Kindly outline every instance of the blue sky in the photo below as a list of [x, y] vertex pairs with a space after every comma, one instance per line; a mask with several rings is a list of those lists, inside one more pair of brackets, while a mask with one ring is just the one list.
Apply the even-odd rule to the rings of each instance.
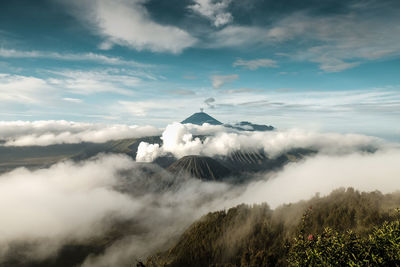
[[179, 121], [202, 108], [222, 122], [248, 121], [273, 125], [279, 128], [305, 128], [315, 130], [364, 133], [399, 140], [400, 128], [400, 3], [396, 1], [328, 1], [212, 0], [108, 0], [36, 0], [6, 0], [0, 2], [0, 120], [65, 120], [112, 123], [149, 124], [162, 127], [173, 121]]

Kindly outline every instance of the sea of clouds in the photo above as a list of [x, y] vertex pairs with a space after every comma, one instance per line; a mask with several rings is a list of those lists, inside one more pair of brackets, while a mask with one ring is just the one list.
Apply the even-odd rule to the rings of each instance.
[[[398, 144], [388, 143], [378, 138], [354, 134], [321, 133], [296, 130], [265, 132], [240, 132], [220, 126], [200, 126], [175, 124], [167, 126], [162, 135], [163, 145], [142, 143], [138, 150], [137, 161], [125, 155], [109, 154], [100, 154], [93, 158], [81, 162], [65, 161], [37, 170], [19, 168], [0, 175], [0, 230], [0, 264], [6, 260], [18, 244], [26, 244], [19, 253], [20, 259], [35, 260], [54, 257], [65, 244], [83, 244], [106, 235], [120, 222], [127, 222], [141, 231], [126, 230], [125, 234], [109, 245], [103, 254], [88, 256], [82, 266], [130, 266], [135, 259], [142, 259], [160, 249], [183, 232], [187, 226], [208, 212], [229, 208], [242, 203], [258, 203], [267, 202], [273, 209], [282, 204], [311, 198], [318, 192], [325, 195], [340, 187], [351, 187], [363, 191], [379, 191], [388, 193], [400, 190], [400, 150]], [[245, 184], [237, 185], [221, 182], [208, 182], [189, 177], [176, 177], [151, 162], [156, 156], [171, 153], [177, 157], [190, 154], [209, 155], [222, 155], [238, 149], [242, 150], [263, 148], [269, 155], [277, 155], [292, 148], [310, 148], [321, 151], [298, 162], [288, 164], [281, 170], [257, 175], [258, 179]], [[17, 141], [22, 136], [32, 135], [37, 137], [50, 133], [71, 131], [75, 124], [55, 122], [40, 122], [47, 127], [35, 127], [36, 123], [23, 123], [12, 131], [10, 126], [1, 126], [7, 131], [1, 131], [3, 139]], [[74, 134], [80, 136], [90, 128], [95, 134], [96, 128], [78, 124]], [[111, 136], [116, 139], [127, 137], [126, 131]], [[96, 139], [87, 138], [81, 140], [92, 142]], [[128, 125], [120, 129], [130, 129]], [[154, 129], [153, 134], [157, 134], [158, 129]], [[204, 139], [198, 135], [208, 135]]]

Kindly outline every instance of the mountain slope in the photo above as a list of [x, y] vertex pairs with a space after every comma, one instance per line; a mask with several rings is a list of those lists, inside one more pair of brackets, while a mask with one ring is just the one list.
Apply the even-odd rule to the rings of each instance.
[[167, 170], [175, 174], [188, 174], [195, 177], [199, 178], [203, 180], [220, 180], [225, 177], [229, 176], [230, 170], [217, 161], [209, 157], [191, 155], [183, 157], [169, 166]]
[[222, 125], [222, 123], [204, 112], [197, 112], [199, 113], [195, 113], [181, 122], [183, 124], [191, 123], [192, 124], [201, 125], [205, 123], [207, 123], [213, 125]]
[[237, 174], [260, 172], [272, 171], [281, 168], [288, 163], [292, 162], [296, 162], [300, 160], [309, 155], [316, 153], [317, 152], [307, 149], [293, 149], [276, 157], [274, 158], [269, 157], [263, 150], [258, 150], [248, 151], [240, 150], [234, 151], [224, 156], [219, 156], [214, 158], [228, 168], [232, 173]]

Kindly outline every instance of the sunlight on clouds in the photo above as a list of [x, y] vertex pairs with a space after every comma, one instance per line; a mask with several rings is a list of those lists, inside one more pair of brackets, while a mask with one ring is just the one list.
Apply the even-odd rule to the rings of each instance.
[[164, 52], [179, 53], [186, 48], [191, 46], [197, 42], [195, 38], [185, 31], [177, 27], [159, 24], [153, 21], [150, 17], [142, 1], [137, 0], [133, 1], [120, 0], [116, 1], [104, 0], [97, 0], [95, 1], [80, 1], [66, 2], [67, 5], [71, 5], [78, 8], [72, 11], [74, 15], [84, 21], [89, 21], [92, 31], [104, 37], [106, 41], [102, 43], [101, 48], [111, 48], [111, 44], [116, 44], [131, 47], [138, 50], [148, 50], [156, 52]]
[[231, 13], [227, 12], [227, 9], [231, 2], [231, 0], [222, 0], [218, 1], [206, 0], [195, 0], [193, 5], [190, 5], [188, 8], [201, 15], [213, 22], [214, 26], [219, 27], [227, 24], [233, 21], [233, 17]]

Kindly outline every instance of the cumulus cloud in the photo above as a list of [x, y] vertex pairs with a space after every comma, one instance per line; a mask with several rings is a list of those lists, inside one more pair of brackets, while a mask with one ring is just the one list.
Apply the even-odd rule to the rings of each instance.
[[45, 146], [54, 144], [90, 142], [100, 143], [111, 140], [115, 140], [127, 138], [136, 138], [146, 136], [152, 136], [160, 134], [160, 130], [152, 126], [122, 125], [118, 124], [112, 125], [88, 123], [82, 123], [66, 121], [35, 121], [31, 122], [25, 121], [11, 121], [13, 122], [0, 121], [0, 140], [5, 141], [4, 146]]
[[[238, 150], [247, 151], [253, 151], [262, 150], [270, 156], [275, 157], [285, 152], [295, 148], [303, 148], [315, 150], [327, 154], [345, 154], [361, 150], [374, 150], [384, 145], [382, 141], [378, 138], [355, 134], [320, 133], [294, 129], [283, 131], [251, 132], [242, 132], [220, 126], [213, 126], [205, 124], [202, 126], [175, 123], [167, 126], [162, 135], [163, 145], [155, 147], [148, 144], [139, 147], [137, 161], [150, 161], [155, 156], [171, 153], [178, 158], [188, 155], [203, 155], [207, 156], [226, 155]], [[192, 137], [201, 133], [209, 135], [203, 140], [197, 137]]]
[[234, 67], [240, 66], [250, 70], [256, 70], [263, 67], [266, 68], [274, 68], [278, 67], [277, 64], [278, 63], [274, 60], [269, 59], [265, 58], [260, 58], [262, 59], [246, 60], [240, 59], [236, 60], [233, 64]]
[[232, 74], [234, 75], [215, 75], [211, 76], [211, 79], [213, 87], [217, 89], [223, 86], [224, 84], [233, 82], [234, 81], [238, 79], [240, 77], [236, 74]]
[[109, 49], [114, 44], [131, 47], [137, 50], [149, 50], [155, 52], [163, 52], [180, 53], [182, 50], [195, 44], [196, 39], [185, 31], [175, 26], [163, 25], [153, 21], [144, 5], [145, 1], [139, 0], [130, 1], [124, 0], [113, 1], [107, 0], [102, 0], [90, 1], [86, 0], [84, 1], [65, 1], [71, 12], [80, 19], [89, 23], [91, 29], [97, 34], [104, 37], [105, 41], [100, 47], [104, 49]]
[[233, 17], [231, 13], [227, 11], [227, 10], [232, 0], [194, 0], [195, 4], [188, 7], [198, 14], [205, 17], [211, 21], [215, 25], [213, 26], [219, 27], [227, 24], [233, 21]]

